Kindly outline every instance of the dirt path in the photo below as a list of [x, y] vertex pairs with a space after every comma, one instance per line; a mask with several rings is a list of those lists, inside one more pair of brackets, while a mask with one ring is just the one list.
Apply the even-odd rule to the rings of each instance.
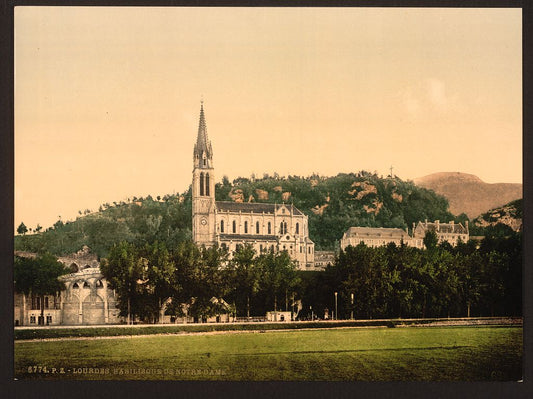
[[[158, 336], [177, 336], [234, 334], [256, 333], [289, 332], [300, 331], [342, 329], [361, 329], [390, 328], [384, 325], [382, 326], [347, 326], [303, 328], [293, 329], [289, 328], [285, 329], [242, 330], [207, 331], [199, 332], [194, 332], [178, 331], [174, 333], [163, 333], [147, 334], [107, 336], [77, 337], [40, 338], [20, 340], [15, 340], [15, 343], [32, 342], [78, 341], [113, 339], [123, 339], [144, 338]], [[519, 318], [501, 318], [496, 319], [478, 319], [466, 320], [468, 319], [436, 321], [429, 323], [414, 324], [406, 320], [401, 321], [395, 320], [395, 327], [400, 328], [417, 327], [415, 328], [426, 327], [468, 326], [495, 325], [522, 325], [523, 321]]]

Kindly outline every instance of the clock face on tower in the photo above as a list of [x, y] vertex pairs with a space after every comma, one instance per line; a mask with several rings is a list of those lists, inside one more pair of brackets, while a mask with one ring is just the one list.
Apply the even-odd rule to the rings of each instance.
[[200, 221], [201, 225], [203, 226], [207, 225], [207, 220], [206, 218], [202, 218]]

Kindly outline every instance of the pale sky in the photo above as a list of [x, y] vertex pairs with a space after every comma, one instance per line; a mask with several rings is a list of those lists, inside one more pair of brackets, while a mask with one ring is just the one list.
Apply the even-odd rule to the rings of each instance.
[[522, 15], [520, 9], [306, 8], [170, 8], [15, 7], [15, 229], [22, 221], [29, 227], [49, 227], [61, 216], [64, 221], [75, 219], [78, 211], [134, 196], [161, 195], [184, 192], [191, 182], [193, 145], [197, 134], [200, 101], [203, 97], [209, 138], [213, 145], [216, 179], [268, 174], [308, 176], [314, 172], [327, 176], [363, 170], [387, 175], [392, 164], [394, 173], [406, 181], [440, 171], [472, 173], [489, 183], [522, 183]]

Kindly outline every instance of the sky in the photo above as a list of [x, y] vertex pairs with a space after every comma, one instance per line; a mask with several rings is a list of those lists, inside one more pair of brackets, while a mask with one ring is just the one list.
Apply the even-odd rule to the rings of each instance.
[[437, 172], [472, 173], [488, 183], [522, 183], [522, 14], [520, 9], [358, 8], [208, 8], [20, 7], [15, 7], [15, 228], [23, 221], [27, 227], [48, 227], [58, 220], [75, 220], [79, 210], [97, 210], [100, 204], [132, 198], [185, 192], [191, 182], [193, 148], [197, 133], [201, 99], [204, 103], [208, 135], [214, 151], [215, 180], [271, 174], [307, 176], [316, 173], [325, 176], [364, 170], [386, 175], [392, 172], [406, 181]]

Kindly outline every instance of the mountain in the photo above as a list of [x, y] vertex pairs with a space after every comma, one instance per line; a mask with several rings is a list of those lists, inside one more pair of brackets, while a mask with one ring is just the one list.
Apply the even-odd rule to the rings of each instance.
[[470, 218], [474, 218], [485, 212], [504, 205], [514, 200], [522, 199], [522, 184], [510, 183], [497, 183], [491, 184], [484, 182], [475, 175], [457, 172], [441, 172], [414, 179], [414, 183], [422, 187], [432, 190], [448, 199], [450, 207], [450, 212], [456, 215], [464, 213]]

